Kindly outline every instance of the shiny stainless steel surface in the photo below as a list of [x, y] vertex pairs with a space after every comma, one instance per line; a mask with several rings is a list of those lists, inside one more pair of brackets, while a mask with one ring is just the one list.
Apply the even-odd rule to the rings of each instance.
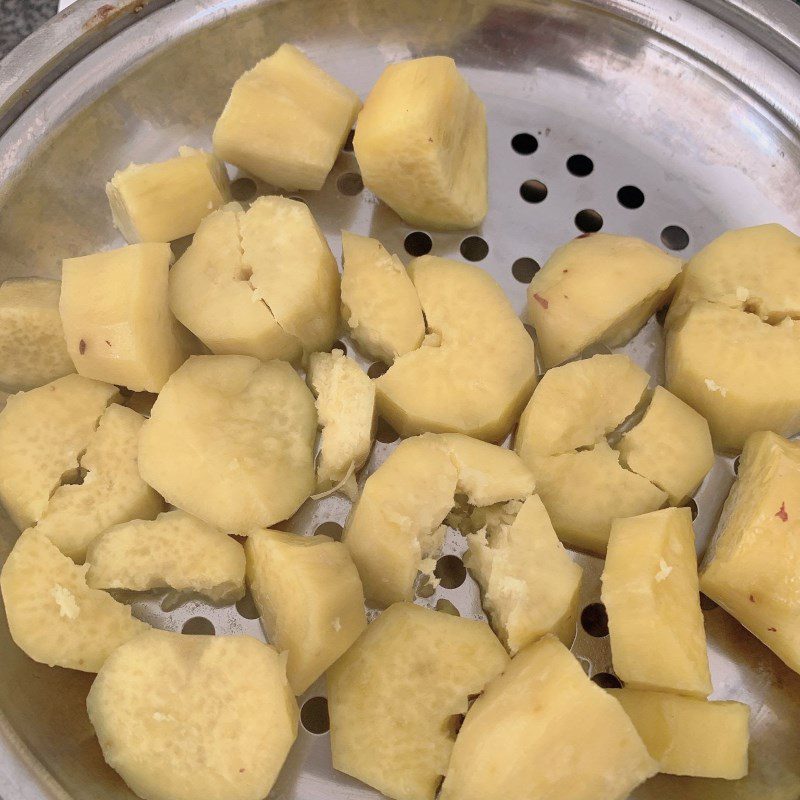
[[[386, 62], [431, 53], [452, 54], [486, 103], [490, 119], [491, 211], [479, 234], [490, 246], [484, 262], [522, 311], [526, 286], [512, 275], [512, 263], [523, 256], [543, 262], [554, 247], [578, 233], [573, 217], [584, 208], [600, 212], [604, 230], [638, 235], [657, 243], [665, 226], [678, 225], [689, 234], [687, 256], [727, 228], [775, 220], [800, 231], [800, 11], [788, 0], [505, 0], [185, 0], [106, 3], [82, 0], [16, 50], [0, 66], [0, 277], [58, 274], [60, 258], [123, 244], [110, 222], [103, 181], [121, 165], [167, 157], [181, 144], [208, 146], [211, 129], [237, 74], [285, 40], [293, 41], [363, 97]], [[0, 795], [6, 800], [49, 798], [116, 800], [133, 796], [104, 764], [83, 707], [91, 676], [34, 664], [12, 645], [4, 620], [0, 624]], [[736, 783], [658, 776], [635, 792], [636, 800], [796, 800], [800, 795], [800, 679], [720, 609], [705, 611], [716, 698], [740, 698], [752, 707], [751, 775]], [[351, 153], [342, 153], [323, 192], [304, 194], [337, 253], [341, 226], [376, 236], [401, 255], [408, 228], [367, 192], [349, 196], [338, 191], [337, 178], [358, 168]], [[330, 767], [328, 736], [302, 732], [271, 797], [286, 800], [359, 800], [378, 796]], [[244, 631], [260, 637], [259, 624], [233, 607], [218, 609], [193, 600], [165, 613], [157, 596], [133, 601], [139, 616], [174, 631], [198, 615], [212, 621], [218, 634]], [[720, 459], [698, 495], [698, 551], [703, 550], [733, 476], [731, 461]], [[305, 505], [290, 525], [307, 534], [325, 522], [344, 523], [349, 505], [338, 496]], [[608, 641], [580, 629], [573, 649], [591, 675], [611, 671]], [[660, 378], [662, 335], [653, 319], [625, 350]], [[425, 605], [447, 599], [468, 616], [481, 615], [476, 586], [468, 579], [459, 589], [438, 589]], [[600, 560], [578, 555], [586, 570], [584, 605], [598, 600]], [[432, 234], [434, 254], [457, 256], [464, 234]], [[549, 191], [542, 203], [527, 203], [519, 194], [520, 185], [527, 179], [542, 181]], [[535, 135], [539, 148], [529, 156], [515, 153], [509, 140], [520, 131]], [[640, 188], [646, 200], [639, 209], [624, 208], [616, 192], [628, 184]], [[577, 153], [593, 159], [592, 173], [579, 178], [568, 171], [565, 160]], [[4, 559], [17, 533], [3, 516], [0, 557]], [[366, 471], [376, 468], [393, 444], [379, 441]], [[446, 552], [460, 554], [464, 543], [451, 531]], [[324, 694], [323, 680], [305, 696]]]

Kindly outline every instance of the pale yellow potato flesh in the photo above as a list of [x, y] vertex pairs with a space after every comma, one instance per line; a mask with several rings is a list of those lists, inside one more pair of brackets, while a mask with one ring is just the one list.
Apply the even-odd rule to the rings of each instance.
[[148, 242], [169, 242], [194, 233], [203, 218], [230, 200], [228, 176], [224, 166], [215, 156], [198, 149], [182, 146], [177, 157], [161, 162], [146, 164], [131, 164], [123, 170], [117, 171], [105, 186], [115, 225], [129, 243]]
[[641, 422], [623, 436], [618, 446], [622, 461], [631, 470], [653, 482], [656, 486], [669, 494], [669, 504], [678, 506], [695, 493], [714, 463], [714, 452], [708, 423], [700, 414], [667, 390], [658, 386]]
[[332, 757], [334, 768], [366, 783], [393, 800], [433, 800], [442, 775], [446, 772], [455, 737], [454, 717], [467, 712], [469, 696], [480, 693], [486, 684], [502, 672], [509, 661], [505, 651], [486, 623], [452, 616], [406, 603], [392, 605], [371, 624], [352, 648], [327, 672]]
[[521, 417], [515, 436], [515, 451], [527, 462], [539, 456], [556, 455], [592, 445], [622, 424], [637, 409], [650, 378], [649, 374], [623, 354], [596, 355], [588, 359], [575, 361], [546, 371]]
[[74, 366], [67, 350], [59, 310], [60, 282], [36, 278], [5, 280], [0, 287], [0, 385], [8, 392], [26, 391], [43, 385], [75, 371]]
[[416, 349], [421, 345], [425, 334], [425, 324], [418, 294], [404, 266], [397, 256], [388, 253], [380, 242], [374, 239], [342, 231], [343, 265], [341, 284], [342, 317], [359, 349], [371, 357], [391, 365], [396, 358]]
[[84, 450], [108, 404], [119, 398], [117, 387], [72, 374], [58, 379], [44, 386], [9, 397], [0, 415], [0, 500], [14, 523], [20, 529], [27, 528], [40, 519], [52, 495], [64, 478], [75, 474], [78, 469], [80, 455]]
[[168, 274], [173, 258], [169, 245], [164, 243], [143, 243], [82, 257], [66, 259], [62, 262], [62, 282], [60, 312], [68, 350], [78, 373], [86, 377], [120, 385], [136, 391], [159, 392], [169, 377], [185, 360], [191, 349], [189, 338], [170, 311], [168, 300]]
[[302, 342], [279, 325], [264, 298], [259, 295], [251, 283], [252, 271], [245, 258], [241, 238], [241, 220], [245, 212], [239, 204], [230, 203], [207, 217], [201, 222], [191, 244], [169, 271], [169, 305], [177, 319], [193, 333], [216, 355], [249, 355], [266, 361], [275, 358], [292, 362], [299, 360], [303, 351]]
[[501, 441], [511, 429], [528, 400], [536, 383], [535, 346], [502, 289], [488, 274], [476, 266], [432, 256], [424, 256], [411, 261], [409, 272], [418, 293], [430, 332], [437, 341], [431, 346], [425, 345], [397, 359], [385, 374], [376, 380], [379, 413], [404, 437], [427, 431], [461, 433], [490, 441]]
[[800, 317], [800, 238], [779, 224], [767, 224], [725, 232], [693, 256], [686, 265], [680, 286], [670, 307], [666, 322], [669, 327], [687, 312], [692, 304], [700, 300], [708, 300], [734, 309], [745, 310], [773, 323], [779, 322], [786, 317]]
[[437, 556], [441, 548], [444, 532], [440, 527], [454, 503], [458, 477], [456, 468], [447, 450], [435, 435], [425, 435], [402, 441], [377, 470], [368, 477], [346, 523], [343, 538], [358, 569], [368, 601], [379, 606], [387, 606], [394, 602], [413, 599], [414, 582], [423, 560]]
[[736, 481], [725, 503], [715, 536], [701, 567], [700, 588], [756, 636], [792, 669], [800, 673], [800, 585], [797, 577], [800, 571], [800, 446], [767, 431], [749, 436], [742, 454]]
[[315, 485], [313, 449], [318, 422], [312, 394], [292, 367], [283, 361], [262, 362], [249, 356], [194, 356], [175, 372], [157, 398], [148, 421], [144, 424], [139, 441], [139, 467], [142, 477], [171, 504], [226, 532], [244, 534], [257, 527], [266, 527], [291, 516], [310, 495]]
[[259, 197], [240, 218], [241, 244], [245, 266], [251, 271], [250, 281], [257, 295], [262, 298], [283, 330], [301, 342], [305, 353], [328, 350], [336, 337], [339, 325], [340, 281], [337, 264], [325, 238], [306, 203], [278, 196]]
[[361, 577], [367, 599], [378, 606], [413, 599], [415, 578], [425, 562], [440, 555], [444, 532], [443, 522], [456, 503], [455, 494], [465, 495], [471, 504], [483, 506], [514, 499], [523, 499], [533, 492], [534, 484], [533, 475], [513, 452], [481, 441], [458, 435], [426, 434], [402, 441], [380, 467], [366, 480], [360, 496], [351, 511], [343, 535]]
[[65, 556], [45, 537], [34, 530], [27, 530], [20, 535], [0, 572], [0, 586], [11, 635], [15, 643], [33, 660], [41, 663], [89, 672], [97, 672], [110, 654], [127, 641], [148, 628], [146, 624], [132, 617], [129, 607], [117, 602], [108, 593], [88, 587], [85, 577], [87, 566], [77, 566]]
[[35, 529], [46, 536], [66, 555], [77, 563], [84, 563], [87, 548], [95, 538], [112, 526], [135, 519], [152, 519], [164, 509], [163, 499], [140, 477], [138, 466], [138, 438], [145, 418], [129, 408], [114, 404], [107, 408], [87, 444], [85, 453], [80, 457], [80, 468], [83, 475], [82, 483], [60, 485], [52, 495]]
[[649, 514], [615, 520], [612, 526], [602, 578], [602, 601], [606, 607], [614, 671], [629, 688], [667, 691], [704, 698], [712, 692], [703, 616], [700, 606], [695, 541], [690, 508], [663, 509]]
[[582, 570], [570, 557], [558, 539], [542, 502], [536, 495], [531, 495], [522, 503], [511, 501], [503, 507], [501, 519], [478, 532], [467, 536], [468, 553], [464, 563], [480, 585], [483, 605], [498, 636], [512, 655], [548, 633], [555, 634], [568, 648], [574, 640]]
[[364, 184], [409, 224], [425, 228], [449, 230], [475, 227], [484, 219], [488, 208], [487, 130], [484, 104], [471, 89], [451, 58], [439, 55], [389, 64], [370, 92], [360, 113], [353, 143]]
[[268, 639], [281, 652], [287, 654], [286, 671], [289, 682], [295, 695], [303, 694], [335, 661], [347, 651], [367, 626], [362, 585], [356, 568], [345, 545], [322, 535], [309, 537], [272, 530], [252, 531], [245, 545], [247, 556], [247, 581]]
[[192, 636], [151, 629], [117, 649], [101, 669], [87, 697], [87, 710], [107, 763], [120, 774], [132, 791], [145, 800], [262, 800], [269, 792], [296, 737], [299, 713], [285, 676], [283, 659], [274, 649], [248, 636]]
[[542, 360], [546, 368], [558, 365], [579, 354], [589, 346], [600, 343], [613, 347], [626, 343], [656, 310], [670, 300], [682, 266], [681, 260], [640, 239], [600, 233], [575, 239], [555, 251], [529, 284], [528, 295], [528, 317], [536, 331]]
[[620, 704], [586, 677], [580, 664], [557, 638], [548, 636], [518, 653], [503, 674], [489, 683], [484, 692], [471, 707], [458, 734], [439, 800], [625, 800], [635, 787], [657, 772], [656, 765]]
[[725, 452], [739, 452], [750, 434], [763, 430], [771, 430], [788, 437], [800, 431], [800, 371], [796, 368], [800, 360], [800, 324], [789, 318], [774, 326], [763, 321], [756, 315], [701, 300], [696, 302], [667, 332], [666, 366], [667, 388], [695, 409], [708, 420], [715, 449]]
[[284, 43], [270, 56], [262, 60], [237, 79], [213, 133], [213, 145], [216, 156], [249, 172], [274, 186], [289, 190], [300, 189], [318, 190], [322, 187], [361, 107], [358, 96], [323, 70], [292, 45]]
[[367, 462], [372, 444], [375, 427], [375, 385], [355, 361], [336, 348], [330, 353], [315, 353], [309, 358], [308, 382], [316, 398], [316, 407], [321, 431], [317, 473], [317, 491], [325, 491], [338, 486], [351, 500], [355, 500], [358, 490], [355, 474]]
[[180, 510], [174, 510], [160, 514], [153, 520], [138, 519], [112, 527], [93, 540], [88, 549], [87, 560], [89, 567], [86, 578], [89, 586], [100, 589], [122, 589], [140, 591], [169, 587], [180, 592], [196, 592], [209, 598], [212, 602], [229, 603], [239, 600], [244, 594], [245, 570], [245, 552], [239, 543], [219, 530]]
[[710, 701], [667, 693], [621, 688], [608, 691], [619, 702], [632, 721], [650, 754], [659, 764], [659, 772], [676, 775], [733, 780], [739, 779], [748, 775], [749, 707], [743, 703], [732, 701]]
[[619, 454], [609, 446], [605, 439], [601, 439], [593, 448], [552, 456], [539, 457], [529, 462], [536, 480], [536, 490], [545, 506], [559, 538], [568, 546], [604, 556], [612, 523], [615, 518], [634, 516], [661, 508], [667, 502], [667, 494], [646, 479], [624, 468], [619, 461]]

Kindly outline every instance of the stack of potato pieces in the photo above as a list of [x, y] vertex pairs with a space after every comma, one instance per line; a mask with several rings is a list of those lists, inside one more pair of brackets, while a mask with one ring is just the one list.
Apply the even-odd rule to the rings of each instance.
[[[143, 800], [263, 800], [275, 783], [298, 732], [298, 699], [326, 676], [333, 767], [399, 800], [624, 800], [656, 772], [731, 781], [748, 775], [748, 707], [732, 700], [708, 700], [713, 690], [699, 590], [715, 600], [799, 673], [800, 445], [783, 438], [800, 432], [800, 388], [795, 382], [800, 310], [800, 238], [776, 225], [731, 231], [686, 264], [639, 238], [602, 234], [575, 239], [557, 250], [530, 283], [526, 319], [534, 328], [544, 375], [537, 374], [537, 347], [498, 282], [478, 266], [427, 254], [405, 265], [376, 239], [343, 231], [342, 272], [307, 204], [269, 193], [248, 204], [232, 202], [226, 162], [272, 188], [320, 190], [350, 132], [364, 184], [407, 223], [439, 231], [475, 228], [487, 214], [487, 131], [484, 105], [450, 58], [432, 56], [389, 65], [364, 101], [291, 45], [284, 45], [237, 79], [213, 132], [211, 151], [181, 146], [177, 158], [120, 169], [106, 185], [112, 216], [127, 246], [63, 259], [61, 283], [29, 278], [0, 286], [0, 384], [14, 393], [0, 412], [0, 501], [21, 533], [0, 574], [11, 637], [32, 659], [53, 666], [97, 673], [86, 706], [106, 760]], [[202, 637], [153, 629], [110, 592], [168, 590], [224, 606], [252, 595], [268, 645], [251, 636]], [[584, 572], [564, 546], [605, 558], [602, 583], [614, 671], [625, 687], [604, 691], [572, 656]], [[422, 587], [436, 588], [448, 528], [458, 532], [489, 623], [414, 605]], [[714, 448], [742, 453], [739, 472], [698, 575], [690, 500], [713, 466]], [[672, 301], [666, 324], [667, 389], [621, 352], [582, 358], [591, 348], [624, 346], [657, 310]], [[277, 529], [306, 504], [337, 491], [352, 502], [341, 540]], [[381, 463], [370, 457], [379, 417], [403, 438]], [[367, 358], [386, 367], [374, 380], [361, 368]], [[175, 264], [170, 241], [193, 236]], [[336, 338], [347, 332], [359, 353], [348, 356]], [[754, 363], [768, 364], [761, 381], [750, 380]], [[515, 430], [513, 449], [500, 445]]]

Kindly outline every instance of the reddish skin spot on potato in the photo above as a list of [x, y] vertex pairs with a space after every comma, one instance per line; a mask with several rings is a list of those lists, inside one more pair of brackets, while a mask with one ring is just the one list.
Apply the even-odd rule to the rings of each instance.
[[85, 352], [87, 346], [85, 340], [81, 339], [79, 343], [79, 352], [82, 356]]
[[750, 602], [755, 603], [756, 601], [754, 595], [750, 594], [749, 597]]
[[777, 629], [773, 627], [769, 627], [768, 630], [768, 631], [773, 632], [777, 632]]
[[549, 306], [549, 301], [538, 294], [534, 292], [533, 297], [543, 308], [543, 309], [547, 310]]
[[111, 347], [111, 342], [109, 340], [105, 340], [105, 342], [107, 345], [107, 346]]
[[239, 773], [243, 773], [245, 772], [245, 768], [240, 768], [239, 771]]
[[785, 502], [782, 502], [780, 509], [776, 512], [775, 516], [779, 518], [784, 522], [788, 521], [788, 514], [785, 507]]

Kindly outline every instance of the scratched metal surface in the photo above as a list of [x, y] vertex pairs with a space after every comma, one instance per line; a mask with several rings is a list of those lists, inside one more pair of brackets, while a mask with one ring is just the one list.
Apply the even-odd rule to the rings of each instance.
[[[797, 186], [800, 151], [797, 30], [783, 0], [760, 0], [749, 8], [715, 0], [590, 0], [586, 2], [505, 0], [298, 0], [279, 2], [192, 0], [145, 3], [147, 13], [126, 28], [124, 7], [115, 34], [96, 34], [98, 2], [83, 0], [61, 26], [86, 39], [85, 54], [48, 88], [40, 81], [25, 99], [25, 57], [5, 63], [0, 89], [22, 112], [0, 138], [0, 277], [58, 274], [60, 258], [124, 244], [110, 223], [103, 184], [116, 167], [168, 157], [182, 144], [208, 147], [213, 124], [237, 75], [284, 40], [293, 41], [364, 97], [386, 62], [433, 53], [453, 55], [487, 105], [490, 134], [490, 213], [478, 232], [490, 248], [480, 265], [495, 276], [521, 313], [527, 288], [511, 272], [517, 258], [544, 260], [555, 247], [577, 234], [576, 213], [589, 209], [601, 215], [603, 230], [640, 236], [657, 243], [668, 226], [679, 226], [688, 236], [685, 257], [728, 228], [776, 220], [800, 230]], [[0, 788], [6, 800], [64, 796], [76, 800], [120, 800], [133, 796], [104, 764], [83, 707], [91, 676], [33, 664], [10, 641], [4, 620], [0, 626]], [[800, 680], [719, 608], [705, 610], [716, 698], [739, 698], [752, 706], [751, 775], [737, 783], [657, 776], [635, 792], [636, 800], [796, 800], [800, 795]], [[342, 152], [323, 191], [303, 194], [338, 255], [341, 227], [377, 237], [402, 256], [410, 229], [366, 191], [348, 193], [358, 167], [351, 152]], [[331, 769], [328, 736], [302, 731], [271, 797], [282, 800], [365, 800], [377, 794]], [[128, 598], [141, 618], [173, 631], [210, 622], [217, 633], [262, 634], [246, 605], [216, 608], [193, 599], [165, 612], [162, 595]], [[696, 497], [698, 552], [704, 549], [733, 476], [732, 462], [720, 458]], [[286, 527], [309, 534], [325, 523], [344, 524], [350, 504], [336, 496], [305, 505]], [[660, 380], [662, 376], [662, 331], [654, 318], [624, 350]], [[580, 627], [573, 649], [591, 676], [612, 671], [607, 637], [595, 637]], [[447, 600], [465, 616], [482, 617], [476, 585], [468, 578], [462, 585], [418, 600], [428, 606]], [[576, 554], [586, 572], [582, 606], [599, 601], [600, 560]], [[432, 253], [458, 257], [464, 234], [432, 234]], [[526, 179], [542, 182], [548, 191], [542, 202], [525, 202], [519, 188]], [[645, 197], [639, 208], [625, 208], [616, 195], [622, 186], [636, 186]], [[376, 468], [395, 444], [383, 435], [361, 478]], [[593, 170], [582, 177], [571, 173], [566, 162], [573, 154], [590, 157]], [[523, 131], [536, 139], [535, 153], [515, 153], [510, 139]], [[0, 557], [4, 558], [17, 533], [4, 517], [0, 534]], [[444, 552], [460, 556], [464, 541], [451, 530]], [[758, 20], [771, 16], [783, 26], [777, 33]], [[300, 701], [325, 694], [322, 680]]]

